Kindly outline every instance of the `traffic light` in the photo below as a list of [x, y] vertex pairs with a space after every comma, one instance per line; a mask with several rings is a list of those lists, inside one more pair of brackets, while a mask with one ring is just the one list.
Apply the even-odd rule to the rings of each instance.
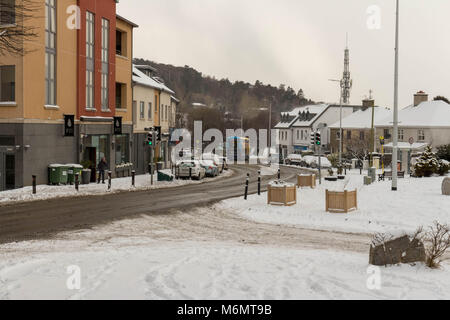
[[156, 131], [154, 131], [156, 135], [156, 141], [159, 142], [161, 141], [161, 126], [155, 126], [154, 129]]
[[315, 146], [316, 142], [316, 136], [314, 132], [311, 132], [311, 136], [310, 134], [311, 140], [311, 145], [314, 146]]
[[154, 133], [153, 131], [149, 131], [147, 134], [146, 144], [150, 146], [153, 146], [154, 144]]
[[321, 146], [321, 134], [320, 132], [316, 132], [315, 136], [316, 144], [316, 145]]

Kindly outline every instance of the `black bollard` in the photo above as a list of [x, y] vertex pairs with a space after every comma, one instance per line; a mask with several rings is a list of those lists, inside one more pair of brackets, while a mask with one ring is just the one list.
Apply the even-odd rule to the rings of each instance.
[[259, 169], [258, 174], [258, 195], [261, 195], [261, 172]]
[[112, 182], [112, 172], [110, 171], [108, 171], [108, 190], [111, 190]]
[[76, 191], [79, 191], [79, 173], [76, 173], [75, 176], [75, 187]]
[[189, 171], [189, 179], [192, 179], [192, 169], [190, 166]]
[[132, 176], [132, 187], [135, 187], [135, 172], [136, 174], [135, 170], [132, 170], [131, 174]]
[[281, 178], [281, 169], [278, 169], [278, 180], [282, 179]]
[[153, 164], [150, 163], [149, 166], [149, 171], [151, 179], [151, 185], [153, 185]]
[[36, 175], [32, 175], [32, 193], [35, 194], [37, 193], [36, 186]]
[[248, 193], [249, 181], [250, 174], [248, 172], [247, 174], [246, 183], [245, 187], [245, 191], [244, 200], [247, 200]]

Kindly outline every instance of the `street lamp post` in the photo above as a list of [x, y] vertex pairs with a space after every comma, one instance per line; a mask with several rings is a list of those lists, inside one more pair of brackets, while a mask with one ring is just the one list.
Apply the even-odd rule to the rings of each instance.
[[393, 143], [392, 166], [392, 191], [397, 191], [398, 173], [397, 163], [398, 153], [398, 82], [399, 50], [399, 0], [396, 0], [396, 20], [395, 43], [395, 60], [394, 83], [394, 103], [393, 126]]
[[342, 164], [342, 143], [343, 139], [342, 138], [343, 134], [342, 123], [343, 101], [343, 88], [342, 90], [343, 85], [343, 81], [341, 80], [333, 79], [329, 79], [329, 81], [335, 82], [339, 82], [340, 86], [340, 120], [339, 139], [339, 166], [343, 165]]

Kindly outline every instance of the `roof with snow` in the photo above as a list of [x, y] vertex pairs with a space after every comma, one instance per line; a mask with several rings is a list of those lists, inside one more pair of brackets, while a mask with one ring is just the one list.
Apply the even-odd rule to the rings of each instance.
[[329, 104], [320, 104], [316, 105], [309, 105], [305, 106], [297, 107], [292, 110], [288, 112], [281, 112], [281, 121], [274, 127], [277, 129], [287, 129], [293, 126], [309, 126], [328, 108]]
[[163, 83], [153, 78], [148, 76], [144, 73], [138, 69], [137, 65], [133, 65], [133, 74], [132, 81], [136, 83], [141, 85], [146, 86], [166, 92], [172, 95], [176, 94], [175, 93]]
[[[430, 127], [445, 127], [450, 128], [450, 105], [443, 101], [439, 100], [437, 101], [429, 101], [423, 102], [416, 106], [411, 105], [403, 109], [399, 110], [399, 127], [419, 127], [423, 128]], [[387, 117], [380, 120], [377, 126], [385, 126], [392, 127], [392, 117]]]
[[[342, 127], [350, 129], [370, 129], [372, 123], [372, 108], [368, 108], [368, 109], [355, 112], [342, 119]], [[388, 109], [380, 107], [374, 107], [374, 120], [375, 126], [381, 122], [379, 121], [386, 119], [392, 115], [392, 111]], [[340, 121], [336, 122], [328, 127], [332, 129], [340, 128]]]

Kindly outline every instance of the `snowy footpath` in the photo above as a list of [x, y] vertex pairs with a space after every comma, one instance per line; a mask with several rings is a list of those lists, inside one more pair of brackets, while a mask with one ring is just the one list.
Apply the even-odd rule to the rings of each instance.
[[[263, 193], [260, 197], [252, 194], [246, 202], [243, 198], [225, 200], [217, 205], [217, 210], [224, 209], [231, 210], [244, 217], [255, 221], [267, 223], [292, 225], [310, 229], [362, 233], [367, 233], [391, 231], [396, 233], [404, 231], [409, 232], [414, 230], [421, 226], [427, 227], [435, 221], [450, 224], [450, 197], [441, 195], [441, 187], [444, 177], [418, 178], [411, 178], [399, 179], [397, 192], [391, 192], [391, 181], [377, 182], [368, 186], [363, 185], [363, 178], [356, 169], [350, 173], [344, 181], [332, 182], [323, 181], [316, 189], [304, 188], [298, 189], [297, 204], [291, 207], [267, 206], [267, 193]], [[358, 204], [358, 210], [345, 214], [325, 213], [325, 189], [332, 191], [357, 190]]]
[[[132, 178], [130, 177], [112, 179], [111, 190], [108, 190], [108, 182], [106, 179], [104, 184], [92, 183], [88, 185], [79, 185], [79, 191], [77, 192], [74, 185], [48, 186], [50, 185], [37, 185], [37, 194], [32, 194], [32, 187], [26, 187], [9, 191], [0, 192], [0, 205], [9, 204], [19, 202], [23, 202], [56, 198], [84, 196], [95, 195], [101, 195], [118, 192], [126, 192], [148, 190], [160, 188], [167, 188], [181, 186], [189, 184], [197, 184], [230, 176], [234, 173], [231, 169], [223, 172], [220, 176], [213, 178], [206, 178], [200, 181], [184, 179], [174, 180], [171, 182], [162, 181], [158, 182], [156, 173], [154, 174], [153, 185], [151, 185], [151, 176], [147, 174], [145, 175], [137, 175], [135, 178], [135, 187], [132, 186]], [[160, 170], [170, 175], [170, 170]]]
[[127, 240], [110, 240], [95, 244], [67, 241], [44, 241], [5, 245], [0, 247], [0, 299], [450, 299], [450, 267], [447, 263], [441, 270], [431, 270], [422, 265], [405, 265], [386, 268], [374, 268], [367, 265], [368, 257], [364, 254], [326, 250], [302, 250], [263, 246], [234, 244], [219, 242], [189, 242], [151, 241], [147, 239], [132, 238]]

